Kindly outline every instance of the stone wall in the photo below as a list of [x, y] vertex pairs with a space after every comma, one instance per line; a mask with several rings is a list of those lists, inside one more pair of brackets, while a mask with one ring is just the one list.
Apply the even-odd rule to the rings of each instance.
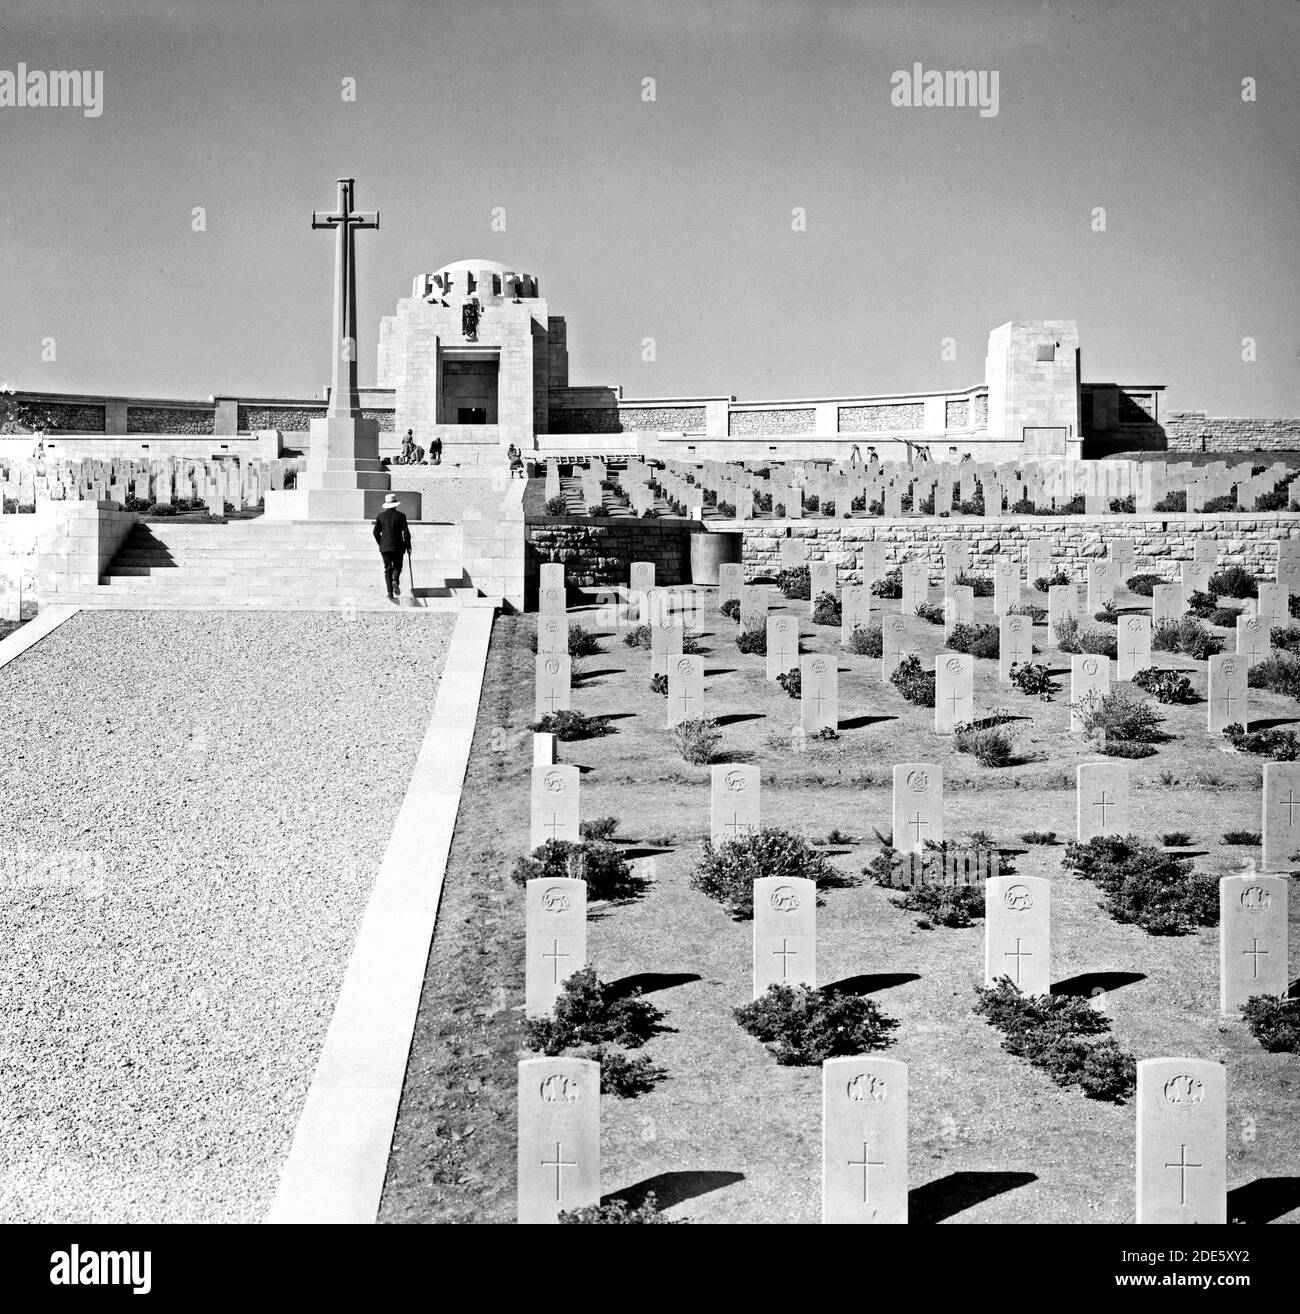
[[1104, 556], [1109, 541], [1133, 541], [1136, 563], [1133, 572], [1154, 573], [1172, 581], [1178, 577], [1178, 561], [1192, 558], [1194, 542], [1209, 537], [1218, 543], [1218, 565], [1240, 564], [1259, 576], [1276, 577], [1276, 540], [1300, 537], [1300, 514], [1109, 516], [1105, 517], [1058, 516], [1050, 517], [906, 519], [810, 525], [806, 522], [712, 522], [710, 528], [743, 531], [743, 556], [746, 578], [779, 574], [780, 541], [787, 536], [808, 540], [810, 560], [833, 560], [840, 565], [840, 583], [861, 583], [860, 548], [864, 542], [881, 541], [889, 543], [888, 560], [891, 566], [909, 558], [928, 561], [932, 583], [943, 581], [943, 549], [948, 543], [969, 547], [975, 574], [990, 574], [995, 557], [1023, 558], [1030, 539], [1048, 538], [1053, 544], [1055, 561], [1084, 583], [1088, 561]]
[[1300, 450], [1300, 418], [1263, 418], [1210, 417], [1204, 412], [1173, 412], [1166, 415], [1163, 423], [1167, 450], [1186, 452], [1224, 452]]
[[24, 618], [34, 614], [37, 601], [38, 579], [36, 547], [37, 543], [37, 516], [8, 514], [0, 516], [0, 576], [21, 579]]
[[970, 399], [953, 399], [946, 402], [945, 422], [948, 428], [964, 428], [970, 426]]
[[919, 431], [924, 428], [924, 404], [920, 402], [869, 404], [840, 407], [838, 411], [838, 427], [840, 432], [902, 432]]
[[805, 434], [813, 432], [816, 416], [815, 408], [748, 410], [731, 411], [729, 418], [729, 435], [736, 436]]
[[657, 584], [668, 585], [689, 583], [689, 538], [692, 531], [680, 522], [631, 519], [595, 519], [568, 517], [531, 519], [526, 526], [525, 575], [530, 599], [535, 597], [540, 563], [553, 561], [565, 564], [567, 583], [579, 587], [609, 587], [628, 584], [630, 561], [647, 561], [655, 563]]
[[209, 435], [214, 432], [215, 411], [211, 409], [194, 409], [174, 407], [148, 407], [128, 406], [127, 411], [127, 433], [139, 433]]
[[105, 409], [104, 405], [38, 402], [33, 405], [42, 415], [48, 415], [54, 426], [54, 432], [103, 432], [105, 428]]

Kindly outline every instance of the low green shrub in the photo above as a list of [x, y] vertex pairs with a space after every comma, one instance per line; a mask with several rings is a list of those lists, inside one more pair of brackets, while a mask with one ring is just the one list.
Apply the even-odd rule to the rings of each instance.
[[992, 577], [977, 576], [963, 570], [958, 572], [954, 580], [954, 586], [972, 587], [972, 596], [976, 598], [993, 596], [995, 587]]
[[672, 729], [673, 738], [681, 757], [687, 762], [694, 765], [704, 765], [712, 762], [717, 748], [722, 739], [721, 730], [716, 720], [708, 718], [679, 721]]
[[1078, 716], [1085, 734], [1091, 736], [1100, 731], [1107, 739], [1137, 743], [1150, 743], [1158, 741], [1162, 736], [1160, 729], [1163, 718], [1153, 705], [1129, 688], [1120, 686], [1103, 694], [1095, 690], [1089, 692], [1080, 699], [1068, 705]]
[[1231, 829], [1223, 833], [1220, 843], [1227, 846], [1258, 846], [1261, 841], [1261, 833], [1242, 829]]
[[922, 914], [917, 924], [927, 929], [934, 924], [955, 929], [973, 925], [974, 919], [984, 917], [985, 903], [983, 888], [979, 886], [933, 884], [919, 884], [900, 891], [890, 900], [897, 908]]
[[847, 649], [851, 654], [877, 658], [883, 657], [883, 632], [880, 623], [871, 623], [867, 625], [855, 625], [848, 638]]
[[977, 987], [975, 1011], [1003, 1034], [1003, 1049], [1044, 1070], [1060, 1086], [1078, 1085], [1088, 1097], [1122, 1102], [1134, 1092], [1136, 1081], [1135, 1057], [1120, 1050], [1114, 1039], [1092, 1040], [1110, 1030], [1109, 1018], [1078, 996], [1054, 995], [1026, 995], [1005, 975], [986, 988]]
[[581, 838], [585, 840], [602, 841], [612, 841], [618, 829], [620, 818], [612, 815], [606, 815], [579, 822], [579, 831]]
[[645, 1054], [633, 1056], [605, 1042], [582, 1052], [577, 1056], [598, 1062], [600, 1066], [600, 1091], [602, 1095], [611, 1094], [621, 1098], [634, 1098], [653, 1089], [656, 1083], [668, 1074]]
[[[623, 1201], [616, 1200], [570, 1211], [562, 1210], [557, 1214], [557, 1221], [562, 1224], [587, 1224], [610, 1225], [635, 1224], [657, 1224], [686, 1225], [687, 1219], [668, 1219], [659, 1211], [653, 1191], [646, 1196], [642, 1204], [634, 1208]], [[604, 1078], [602, 1069], [602, 1091]]]
[[1233, 492], [1206, 499], [1199, 510], [1205, 514], [1214, 514], [1228, 512], [1234, 512], [1238, 510], [1237, 498], [1235, 488]]
[[985, 623], [971, 623], [963, 622], [954, 626], [948, 638], [947, 647], [953, 651], [986, 658], [996, 658], [1001, 648], [998, 627]]
[[1096, 883], [1106, 896], [1099, 905], [1119, 923], [1139, 925], [1151, 935], [1173, 935], [1188, 933], [1199, 927], [1218, 924], [1218, 881], [1214, 875], [1193, 870], [1191, 859], [1175, 857], [1133, 835], [1119, 836], [1097, 836], [1084, 843], [1067, 843], [1063, 864], [1078, 876]]
[[[571, 657], [578, 658], [596, 655], [603, 651], [594, 632], [579, 624], [570, 623], [568, 638], [568, 652]], [[529, 635], [530, 649], [533, 653], [537, 653], [538, 639], [536, 633]]]
[[1114, 739], [1104, 739], [1099, 743], [1097, 751], [1102, 755], [1128, 759], [1140, 759], [1155, 755], [1157, 751], [1152, 744], [1145, 742], [1137, 742]]
[[844, 884], [846, 877], [801, 836], [775, 827], [763, 827], [756, 831], [727, 840], [716, 846], [709, 842], [704, 843], [690, 876], [690, 886], [720, 903], [733, 918], [745, 919], [753, 915], [753, 882], [761, 877], [806, 878], [823, 888]]
[[576, 1046], [611, 1043], [638, 1049], [659, 1030], [662, 1013], [655, 1006], [640, 998], [638, 992], [625, 994], [600, 981], [593, 966], [589, 965], [573, 973], [563, 982], [551, 1016], [526, 1019], [524, 1025], [524, 1041], [531, 1049], [553, 1056]]
[[840, 602], [835, 595], [829, 592], [822, 592], [813, 603], [812, 620], [814, 624], [840, 626], [842, 618]]
[[1163, 619], [1156, 622], [1152, 630], [1152, 648], [1163, 651], [1179, 651], [1201, 662], [1222, 650], [1222, 640], [1210, 632], [1199, 618], [1189, 615], [1176, 620]]
[[1205, 591], [1193, 590], [1186, 600], [1186, 608], [1190, 615], [1201, 620], [1207, 620], [1217, 610], [1217, 602], [1213, 594]]
[[1147, 668], [1135, 672], [1130, 680], [1132, 684], [1155, 697], [1158, 702], [1164, 704], [1193, 702], [1193, 694], [1191, 682], [1188, 676], [1177, 671]]
[[795, 667], [786, 672], [782, 672], [777, 675], [777, 683], [787, 694], [792, 699], [797, 700], [801, 698], [801, 668]]
[[605, 839], [583, 837], [581, 841], [547, 840], [529, 855], [516, 858], [512, 873], [513, 881], [524, 887], [530, 879], [552, 879], [570, 877], [586, 880], [589, 899], [593, 901], [631, 899], [644, 893], [647, 883], [622, 856], [622, 851]]
[[920, 659], [915, 655], [909, 655], [901, 660], [890, 677], [891, 682], [908, 702], [924, 707], [935, 707], [935, 671], [923, 669]]
[[730, 598], [723, 602], [720, 608], [721, 614], [734, 621], [739, 622], [740, 614], [740, 603], [738, 599], [734, 598]]
[[766, 655], [767, 649], [767, 636], [765, 627], [755, 627], [742, 630], [736, 637], [737, 646], [742, 653], [754, 655]]
[[780, 570], [778, 577], [778, 586], [786, 598], [808, 600], [811, 596], [810, 569], [806, 564]]
[[1256, 579], [1249, 571], [1238, 565], [1233, 565], [1211, 576], [1208, 585], [1209, 592], [1219, 597], [1227, 597], [1237, 599], [1254, 598], [1258, 597], [1258, 585]]
[[1080, 653], [1106, 656], [1113, 660], [1118, 658], [1118, 639], [1116, 634], [1097, 630], [1085, 630], [1079, 635], [1078, 644]]
[[1029, 616], [1034, 624], [1041, 624], [1046, 621], [1048, 614], [1048, 608], [1031, 603], [1020, 602], [1011, 605], [1007, 610], [1007, 614]]
[[568, 709], [545, 714], [529, 726], [533, 732], [554, 734], [562, 742], [606, 736], [614, 733], [614, 727], [601, 717], [592, 717], [585, 713]]
[[995, 725], [959, 724], [954, 729], [954, 745], [959, 753], [973, 755], [981, 765], [994, 768], [1009, 766], [1014, 759], [1019, 731], [1012, 725]]
[[941, 625], [945, 623], [945, 614], [943, 605], [938, 603], [922, 602], [917, 605], [915, 609], [916, 615], [932, 624]]
[[1068, 585], [1072, 582], [1071, 576], [1065, 571], [1058, 568], [1051, 576], [1037, 577], [1034, 581], [1034, 587], [1037, 591], [1045, 593], [1053, 586]]
[[871, 588], [872, 595], [886, 599], [902, 599], [902, 576], [901, 567], [897, 567], [873, 582]]
[[1228, 607], [1216, 607], [1209, 617], [1209, 622], [1213, 625], [1231, 629], [1235, 629], [1238, 616], [1241, 614], [1237, 609]]
[[1019, 837], [1022, 842], [1032, 845], [1053, 845], [1056, 840], [1056, 831], [1029, 831], [1022, 833]]
[[1189, 847], [1193, 841], [1193, 837], [1189, 832], [1181, 831], [1169, 831], [1159, 835], [1160, 842], [1167, 847]]
[[1284, 696], [1300, 699], [1300, 655], [1284, 652], [1273, 654], [1249, 668], [1247, 677], [1248, 685], [1254, 688], [1264, 688]]
[[1272, 627], [1270, 633], [1270, 642], [1273, 649], [1285, 652], [1300, 653], [1300, 627], [1288, 625]]
[[1135, 494], [1130, 494], [1124, 497], [1111, 498], [1109, 502], [1109, 509], [1111, 513], [1122, 514], [1132, 514], [1136, 512]]
[[1186, 512], [1186, 492], [1181, 490], [1168, 493], [1154, 505], [1154, 511], [1177, 513]]
[[1269, 512], [1284, 511], [1288, 508], [1289, 494], [1285, 488], [1276, 488], [1257, 495], [1253, 509], [1262, 512]]
[[562, 495], [558, 495], [546, 500], [545, 505], [545, 511], [546, 515], [554, 517], [563, 516], [567, 514], [567, 505], [566, 500]]
[[1113, 601], [1111, 602], [1104, 602], [1101, 610], [1094, 614], [1093, 619], [1104, 624], [1115, 625], [1118, 623], [1118, 613], [1116, 605]]
[[1046, 665], [1030, 662], [1011, 664], [1009, 675], [1012, 685], [1028, 696], [1033, 696], [1042, 701], [1050, 701], [1053, 693], [1057, 691], [1059, 686]]
[[1224, 737], [1239, 751], [1266, 757], [1275, 761], [1294, 761], [1300, 758], [1300, 739], [1293, 730], [1269, 729], [1248, 733], [1240, 723], [1233, 723], [1223, 729]]
[[650, 649], [652, 641], [652, 633], [650, 624], [639, 624], [624, 634], [623, 639], [624, 646]]
[[1300, 999], [1279, 998], [1260, 995], [1250, 998], [1240, 1011], [1252, 1034], [1267, 1051], [1274, 1052], [1300, 1053]]
[[1164, 582], [1161, 576], [1148, 573], [1140, 573], [1126, 579], [1126, 586], [1129, 591], [1139, 596], [1149, 597], [1153, 596], [1154, 586]]
[[779, 1065], [814, 1065], [834, 1057], [860, 1054], [887, 1046], [896, 1022], [882, 1013], [874, 1002], [855, 995], [835, 993], [803, 985], [774, 984], [759, 998], [732, 1011], [738, 1023], [750, 1036], [771, 1047]]
[[653, 673], [650, 679], [649, 686], [652, 692], [666, 697], [669, 691], [668, 676], [664, 673]]

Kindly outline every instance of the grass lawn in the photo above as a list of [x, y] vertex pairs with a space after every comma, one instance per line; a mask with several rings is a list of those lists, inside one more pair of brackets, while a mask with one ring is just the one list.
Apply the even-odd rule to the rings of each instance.
[[[1152, 937], [1101, 912], [1096, 888], [1060, 871], [1061, 846], [1022, 846], [1022, 831], [1075, 832], [1074, 764], [1096, 756], [1069, 728], [1068, 659], [1047, 649], [1046, 661], [1066, 673], [1051, 703], [998, 687], [995, 661], [976, 661], [976, 712], [1006, 707], [1026, 717], [1019, 762], [988, 770], [933, 734], [933, 710], [914, 707], [880, 679], [880, 661], [841, 652], [838, 628], [812, 627], [807, 602], [780, 602], [801, 618], [806, 650], [839, 653], [841, 738], [791, 747], [798, 705], [764, 677], [764, 658], [738, 652], [734, 624], [709, 607], [699, 638], [706, 655], [706, 704], [725, 732], [718, 759], [761, 766], [763, 820], [824, 841], [835, 865], [857, 875], [890, 825], [892, 764], [918, 758], [943, 764], [948, 837], [979, 828], [1013, 849], [1018, 873], [1053, 877], [1052, 978], [1056, 989], [1099, 995], [1118, 1043], [1138, 1058], [1188, 1054], [1228, 1064], [1229, 1218], [1300, 1221], [1300, 1196], [1275, 1178], [1295, 1178], [1300, 1082], [1293, 1056], [1266, 1053], [1241, 1025], [1218, 1018], [1218, 929], [1182, 937]], [[602, 1099], [603, 1190], [634, 1202], [652, 1190], [671, 1215], [699, 1222], [818, 1222], [820, 1207], [820, 1070], [782, 1066], [733, 1022], [730, 1009], [750, 999], [752, 929], [688, 886], [693, 855], [709, 829], [709, 770], [682, 762], [664, 725], [665, 699], [649, 690], [649, 655], [580, 607], [570, 618], [598, 630], [605, 652], [582, 661], [574, 708], [611, 718], [615, 735], [560, 745], [561, 760], [582, 768], [581, 816], [618, 815], [618, 837], [634, 855], [654, 855], [654, 883], [639, 901], [591, 906], [588, 955], [603, 980], [642, 985], [668, 1027], [645, 1050], [668, 1074], [649, 1095]], [[818, 913], [818, 980], [870, 995], [899, 1025], [887, 1055], [909, 1063], [912, 1221], [1125, 1223], [1134, 1211], [1134, 1106], [1093, 1101], [1002, 1051], [998, 1034], [970, 1011], [983, 969], [983, 926], [926, 929], [867, 881], [822, 893]], [[515, 1190], [515, 1063], [529, 1052], [522, 1046], [523, 891], [508, 879], [512, 862], [527, 846], [534, 658], [529, 649], [535, 615], [497, 621], [480, 716], [394, 1142], [381, 1220], [512, 1222]], [[1132, 761], [1133, 829], [1151, 838], [1175, 829], [1191, 833], [1197, 866], [1226, 875], [1256, 850], [1219, 843], [1227, 829], [1259, 829], [1261, 760], [1234, 753], [1205, 730], [1205, 703], [1163, 708], [1170, 739], [1150, 758]], [[1300, 710], [1293, 701], [1252, 689], [1252, 722], [1290, 723]], [[942, 648], [942, 628], [913, 617], [908, 623], [924, 662]], [[1191, 660], [1159, 654], [1160, 663], [1196, 670]], [[979, 600], [976, 620], [990, 619], [991, 600]], [[1121, 593], [1120, 607], [1148, 605]], [[1204, 664], [1193, 682], [1204, 698]]]

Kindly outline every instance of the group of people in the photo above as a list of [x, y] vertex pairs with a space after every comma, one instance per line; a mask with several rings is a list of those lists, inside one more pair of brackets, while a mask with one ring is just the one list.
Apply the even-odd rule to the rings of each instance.
[[[403, 440], [400, 455], [394, 459], [394, 464], [408, 465], [415, 464], [422, 464], [424, 460], [425, 450], [414, 442], [413, 430], [408, 429]], [[431, 463], [435, 465], [440, 465], [442, 450], [442, 441], [439, 437], [435, 436], [430, 445], [429, 452]]]

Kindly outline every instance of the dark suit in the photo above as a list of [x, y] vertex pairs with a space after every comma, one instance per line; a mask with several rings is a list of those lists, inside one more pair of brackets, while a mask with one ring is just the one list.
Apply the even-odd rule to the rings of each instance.
[[403, 556], [411, 550], [411, 537], [406, 516], [399, 507], [382, 509], [374, 522], [373, 533], [383, 558], [387, 590], [390, 597], [396, 596], [399, 591]]

